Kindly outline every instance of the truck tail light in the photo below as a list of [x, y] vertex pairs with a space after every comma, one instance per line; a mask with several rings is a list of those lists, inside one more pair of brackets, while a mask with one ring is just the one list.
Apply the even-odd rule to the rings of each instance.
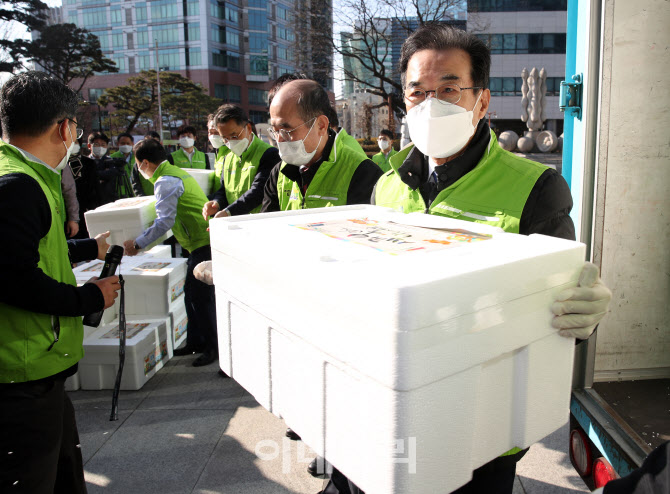
[[610, 481], [619, 478], [616, 472], [611, 465], [605, 458], [601, 457], [601, 458], [596, 459], [593, 465], [593, 475], [595, 487], [598, 488], [602, 487]]
[[570, 445], [569, 452], [573, 465], [577, 471], [582, 477], [586, 477], [591, 474], [593, 462], [588, 440], [584, 432], [580, 429], [572, 429], [570, 436]]

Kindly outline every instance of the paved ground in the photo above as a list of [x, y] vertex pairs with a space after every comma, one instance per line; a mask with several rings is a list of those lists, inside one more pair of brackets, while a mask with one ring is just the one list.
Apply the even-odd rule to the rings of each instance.
[[[306, 466], [314, 455], [303, 443], [290, 441], [284, 437], [285, 423], [257, 404], [255, 400], [233, 380], [220, 378], [215, 364], [202, 368], [195, 368], [190, 365], [192, 357], [173, 358], [141, 391], [121, 391], [118, 421], [110, 422], [111, 391], [78, 391], [69, 393], [76, 410], [89, 493], [160, 494], [315, 494], [322, 488], [324, 481], [313, 478], [306, 473]], [[567, 431], [563, 427], [540, 443], [534, 445], [518, 466], [515, 494], [548, 494], [589, 492], [572, 468], [566, 455]]]

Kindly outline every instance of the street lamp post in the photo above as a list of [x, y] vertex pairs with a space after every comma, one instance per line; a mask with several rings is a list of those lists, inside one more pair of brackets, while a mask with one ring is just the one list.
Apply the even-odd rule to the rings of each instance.
[[491, 118], [497, 118], [497, 114], [496, 111], [491, 112], [490, 110], [488, 113], [487, 111], [488, 118], [488, 122], [490, 128], [491, 126]]

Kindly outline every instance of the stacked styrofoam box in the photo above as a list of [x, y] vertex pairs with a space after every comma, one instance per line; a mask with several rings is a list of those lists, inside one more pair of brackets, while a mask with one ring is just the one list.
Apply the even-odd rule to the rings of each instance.
[[[159, 318], [152, 316], [128, 316], [124, 367], [120, 389], [127, 390], [138, 390], [169, 360], [172, 351], [171, 340], [168, 334], [170, 322], [169, 317]], [[119, 330], [118, 321], [102, 326], [84, 340], [84, 356], [79, 364], [81, 388], [87, 390], [113, 389], [119, 366]]]
[[182, 343], [186, 341], [186, 337], [188, 325], [188, 317], [187, 317], [185, 305], [182, 303], [173, 305], [173, 311], [170, 312], [171, 334], [172, 348], [175, 349], [179, 347]]
[[157, 245], [147, 250], [140, 251], [140, 254], [137, 255], [137, 257], [143, 257], [166, 258], [171, 258], [172, 254], [171, 245], [164, 245], [160, 244], [162, 245]]
[[[126, 240], [135, 239], [143, 233], [156, 219], [155, 202], [155, 196], [145, 196], [122, 199], [107, 204], [85, 213], [86, 225], [91, 238], [110, 230], [110, 236], [107, 240], [110, 245], [122, 245]], [[151, 245], [160, 243], [172, 234], [168, 232]]]
[[212, 180], [212, 175], [214, 175], [214, 171], [207, 169], [202, 169], [184, 168], [183, 170], [190, 174], [196, 181], [207, 196], [210, 192]]
[[187, 260], [182, 258], [152, 259], [142, 258], [134, 260], [134, 264], [121, 271], [124, 277], [126, 294], [125, 307], [127, 314], [150, 314], [166, 316], [183, 306], [184, 296], [184, 287], [186, 278]]
[[[539, 235], [524, 236], [504, 233], [487, 226], [428, 215], [405, 215], [382, 208], [359, 206], [216, 219], [210, 223], [217, 308], [220, 367], [253, 394], [262, 405], [283, 418], [311, 446], [369, 494], [423, 494], [452, 491], [470, 480], [473, 470], [514, 447], [526, 448], [564, 424], [568, 417], [574, 340], [560, 337], [551, 326], [550, 306], [560, 290], [575, 285], [585, 257], [583, 244]], [[361, 218], [420, 224], [434, 228], [460, 229], [492, 234], [491, 240], [459, 244], [440, 250], [406, 252], [398, 255], [291, 226]], [[295, 277], [295, 266], [300, 266], [301, 276]]]

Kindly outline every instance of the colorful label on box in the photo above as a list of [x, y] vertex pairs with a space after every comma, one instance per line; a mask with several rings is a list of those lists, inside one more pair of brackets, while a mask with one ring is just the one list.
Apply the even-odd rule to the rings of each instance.
[[94, 261], [93, 264], [85, 269], [83, 269], [79, 272], [93, 272], [98, 273], [100, 272], [103, 265], [104, 265], [104, 261], [98, 260], [99, 261]]
[[160, 341], [160, 347], [156, 347], [145, 356], [144, 361], [144, 371], [145, 375], [152, 371], [162, 360], [168, 356], [168, 350], [167, 341]]
[[464, 230], [442, 230], [425, 228], [363, 218], [352, 218], [354, 219], [336, 220], [296, 225], [291, 225], [304, 230], [318, 232], [335, 239], [350, 242], [372, 248], [378, 251], [394, 255], [410, 252], [424, 252], [440, 250], [474, 242], [491, 239], [493, 236]]
[[156, 272], [161, 270], [172, 265], [168, 262], [148, 262], [138, 265], [131, 270], [133, 271]]
[[[150, 325], [150, 323], [126, 323], [126, 338], [130, 339], [137, 335], [141, 331]], [[103, 339], [119, 339], [120, 335], [119, 326], [117, 325], [110, 330], [101, 337]]]
[[178, 298], [184, 293], [184, 289], [185, 279], [182, 279], [171, 287], [171, 302], [173, 302]]
[[174, 341], [176, 342], [180, 340], [180, 338], [186, 334], [188, 322], [188, 319], [189, 318], [185, 317], [175, 326], [174, 331]]

